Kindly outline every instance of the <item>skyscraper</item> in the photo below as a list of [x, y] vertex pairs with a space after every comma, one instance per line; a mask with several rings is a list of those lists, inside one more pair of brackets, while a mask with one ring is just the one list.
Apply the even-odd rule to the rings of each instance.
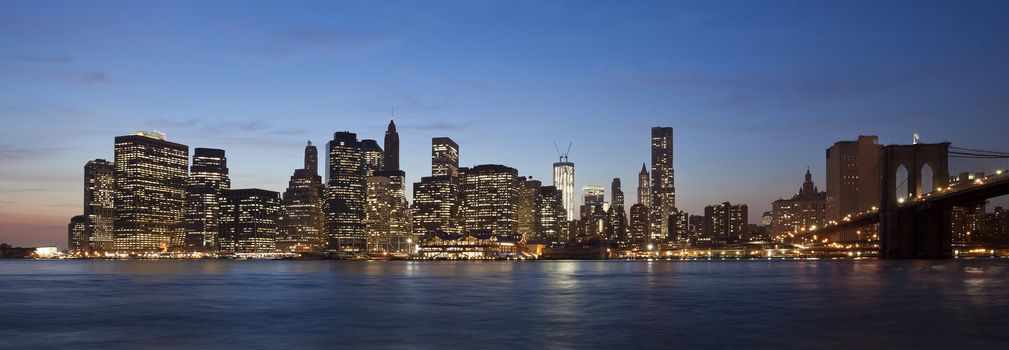
[[399, 136], [393, 120], [390, 120], [384, 139], [384, 162], [385, 170], [400, 170], [399, 154]]
[[651, 132], [651, 152], [652, 168], [651, 181], [652, 201], [651, 206], [652, 216], [652, 225], [651, 240], [669, 240], [671, 232], [676, 230], [670, 228], [673, 224], [672, 214], [676, 213], [673, 161], [673, 129], [669, 127], [652, 127]]
[[366, 247], [366, 239], [363, 225], [365, 197], [365, 173], [364, 158], [360, 143], [354, 133], [343, 131], [334, 133], [334, 138], [329, 143], [329, 177], [326, 189], [324, 206], [327, 249], [341, 251], [364, 251]]
[[539, 216], [540, 239], [546, 240], [552, 243], [560, 243], [566, 241], [567, 221], [566, 214], [563, 206], [561, 193], [555, 186], [542, 186], [539, 190], [539, 202], [538, 206]]
[[553, 163], [553, 184], [561, 193], [563, 206], [566, 212], [565, 217], [569, 220], [575, 219], [574, 186], [574, 163], [568, 161], [568, 155], [565, 153], [560, 156], [559, 162]]
[[220, 207], [224, 190], [230, 189], [230, 182], [225, 151], [220, 149], [195, 148], [190, 169], [190, 173], [186, 185], [186, 196], [184, 220], [185, 234], [184, 246], [186, 250], [207, 251], [217, 250], [217, 238], [219, 231]]
[[770, 232], [772, 237], [779, 236], [808, 229], [813, 226], [820, 227], [824, 225], [826, 193], [818, 190], [813, 183], [811, 173], [807, 167], [804, 183], [797, 193], [789, 199], [780, 199], [773, 202], [771, 215]]
[[879, 158], [881, 147], [878, 143], [878, 136], [859, 136], [857, 141], [840, 141], [831, 146], [826, 153], [826, 221], [841, 221], [846, 215], [879, 207], [880, 189], [880, 181]]
[[519, 185], [518, 212], [518, 229], [520, 234], [528, 239], [538, 239], [542, 238], [540, 227], [540, 194], [541, 182], [531, 178], [520, 177], [518, 181]]
[[413, 184], [413, 198], [412, 215], [413, 231], [415, 235], [423, 235], [439, 231], [457, 233], [461, 230], [460, 214], [460, 196], [457, 185], [458, 178], [447, 176], [433, 176], [431, 177], [423, 177], [420, 182]]
[[514, 237], [518, 235], [518, 181], [517, 170], [502, 165], [486, 164], [473, 167], [466, 170], [461, 180], [460, 188], [462, 203], [462, 221], [463, 229], [468, 232], [477, 231], [490, 231], [499, 236]]
[[321, 178], [318, 174], [317, 163], [318, 154], [315, 146], [309, 142], [305, 149], [305, 168], [295, 170], [289, 181], [289, 185], [283, 195], [282, 202], [282, 218], [278, 228], [277, 249], [284, 252], [294, 252], [317, 251], [322, 250], [324, 239], [324, 216], [322, 211], [323, 201], [323, 187]]
[[115, 171], [114, 244], [116, 250], [129, 252], [136, 251], [152, 251], [165, 250], [173, 244], [181, 242], [184, 237], [183, 221], [188, 159], [188, 146], [167, 141], [163, 133], [153, 132], [137, 132], [137, 134], [115, 137]]
[[260, 189], [236, 189], [224, 191], [221, 209], [219, 244], [221, 252], [232, 253], [272, 253], [276, 251], [276, 238], [278, 234], [277, 222], [279, 217], [280, 205], [279, 193]]
[[583, 187], [583, 204], [593, 206], [602, 206], [605, 201], [605, 190], [604, 186], [596, 185], [587, 185]]
[[382, 149], [378, 144], [376, 140], [370, 139], [361, 139], [361, 145], [365, 163], [365, 176], [372, 176], [374, 172], [384, 170], [385, 155]]
[[88, 250], [102, 252], [113, 250], [114, 229], [115, 165], [103, 159], [90, 160], [85, 166], [84, 189], [84, 215], [86, 219], [85, 233]]
[[388, 178], [389, 206], [388, 224], [390, 237], [388, 241], [390, 251], [403, 252], [412, 235], [409, 216], [409, 204], [406, 199], [405, 193], [406, 189], [405, 185], [406, 177], [405, 172], [401, 170], [385, 170], [375, 172], [373, 176], [379, 176]]
[[649, 174], [644, 163], [643, 164], [638, 176], [637, 200], [636, 204], [640, 204], [646, 207], [651, 207], [651, 192], [650, 179]]
[[459, 147], [451, 138], [445, 137], [437, 137], [432, 139], [432, 176], [448, 176], [457, 177], [459, 164]]
[[86, 215], [78, 215], [72, 217], [68, 226], [68, 250], [74, 254], [83, 254], [91, 252], [88, 230], [89, 221]]
[[739, 240], [746, 232], [748, 224], [748, 208], [746, 204], [733, 205], [728, 202], [717, 205], [710, 205], [705, 207], [704, 224], [704, 234], [714, 240], [729, 242]]
[[628, 232], [628, 240], [636, 244], [644, 243], [648, 239], [649, 215], [649, 208], [641, 204], [636, 204], [631, 206], [630, 211], [630, 216]]
[[375, 252], [388, 252], [392, 246], [392, 234], [390, 230], [390, 223], [391, 219], [390, 214], [392, 210], [392, 197], [390, 191], [391, 185], [391, 181], [389, 177], [381, 176], [369, 176], [366, 178], [367, 190], [364, 221], [364, 228], [368, 243], [368, 250]]

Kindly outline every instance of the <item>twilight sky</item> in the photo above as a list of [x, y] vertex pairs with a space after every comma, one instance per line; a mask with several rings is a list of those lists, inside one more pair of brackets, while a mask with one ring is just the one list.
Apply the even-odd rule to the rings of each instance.
[[824, 187], [824, 148], [863, 133], [879, 135], [882, 143], [908, 143], [917, 129], [925, 142], [950, 141], [957, 145], [1009, 151], [1009, 1], [674, 1], [638, 2], [612, 1], [18, 1], [0, 0], [0, 241], [18, 245], [66, 245], [66, 222], [82, 211], [83, 164], [91, 158], [113, 159], [113, 137], [140, 130], [161, 129], [173, 141], [196, 147], [226, 148], [234, 188], [258, 187], [281, 192], [300, 159], [306, 139], [321, 145], [340, 129], [381, 141], [393, 105], [401, 138], [402, 165], [412, 183], [430, 174], [430, 137], [450, 136], [460, 144], [462, 165], [501, 163], [549, 183], [555, 141], [562, 145], [572, 142], [571, 159], [576, 165], [576, 186], [603, 185], [620, 176], [628, 199], [633, 201], [637, 171], [649, 158], [649, 127], [675, 127], [675, 166], [679, 208], [700, 215], [705, 205], [725, 201], [750, 204], [750, 222], [756, 222], [774, 199], [790, 196], [800, 185], [806, 167], [811, 166], [817, 186]]

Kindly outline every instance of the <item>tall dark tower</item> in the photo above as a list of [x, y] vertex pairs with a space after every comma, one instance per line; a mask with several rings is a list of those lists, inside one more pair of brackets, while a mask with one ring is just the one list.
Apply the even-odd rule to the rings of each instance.
[[648, 172], [644, 163], [643, 162], [641, 170], [639, 173], [638, 178], [637, 205], [638, 203], [646, 207], [651, 207], [651, 194], [650, 177]]
[[385, 170], [400, 170], [399, 155], [399, 136], [393, 120], [390, 120], [385, 136], [384, 143], [384, 162]]
[[328, 185], [325, 190], [325, 200], [324, 207], [327, 250], [352, 251], [363, 251], [366, 242], [363, 227], [365, 196], [365, 171], [364, 158], [360, 142], [354, 132], [335, 132], [333, 140], [329, 144], [328, 160], [329, 172]]
[[651, 131], [652, 189], [652, 221], [653, 229], [651, 233], [653, 239], [662, 240], [667, 239], [674, 230], [670, 228], [671, 216], [676, 212], [673, 161], [673, 127], [653, 127]]
[[186, 197], [183, 222], [185, 230], [185, 237], [182, 243], [188, 251], [214, 251], [218, 245], [219, 225], [224, 192], [230, 188], [230, 180], [225, 151], [221, 149], [201, 148], [194, 148], [190, 173], [186, 183]]
[[311, 174], [318, 175], [318, 149], [314, 146], [310, 140], [305, 148], [304, 161], [304, 169], [308, 170]]

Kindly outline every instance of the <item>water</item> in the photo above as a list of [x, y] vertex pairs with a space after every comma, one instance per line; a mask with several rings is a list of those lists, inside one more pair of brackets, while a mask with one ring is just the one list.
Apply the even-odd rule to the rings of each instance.
[[0, 348], [354, 348], [747, 348], [1009, 348], [1009, 260], [889, 261], [660, 261], [416, 262], [262, 261], [0, 261]]

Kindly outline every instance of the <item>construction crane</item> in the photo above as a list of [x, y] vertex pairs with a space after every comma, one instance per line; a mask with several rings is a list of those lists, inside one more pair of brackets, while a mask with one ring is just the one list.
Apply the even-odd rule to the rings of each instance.
[[566, 162], [568, 161], [568, 157], [572, 143], [570, 141], [566, 151], [562, 153], [557, 145], [556, 141], [553, 142], [560, 159], [560, 162]]

